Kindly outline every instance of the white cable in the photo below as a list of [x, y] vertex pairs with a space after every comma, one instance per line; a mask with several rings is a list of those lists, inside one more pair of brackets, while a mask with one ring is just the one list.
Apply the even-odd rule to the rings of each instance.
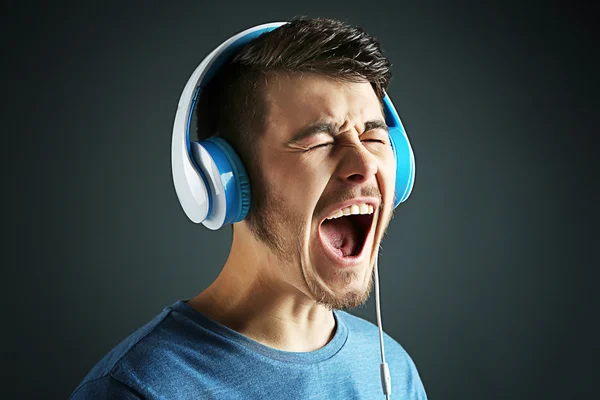
[[379, 285], [378, 260], [379, 250], [376, 251], [375, 258], [375, 264], [374, 268], [375, 278], [375, 288], [376, 312], [380, 343], [381, 360], [382, 360], [380, 367], [381, 380], [383, 391], [386, 397], [386, 400], [390, 400], [391, 388], [391, 377], [389, 371], [388, 365], [385, 360], [384, 344], [383, 337], [383, 332], [381, 320], [380, 302]]

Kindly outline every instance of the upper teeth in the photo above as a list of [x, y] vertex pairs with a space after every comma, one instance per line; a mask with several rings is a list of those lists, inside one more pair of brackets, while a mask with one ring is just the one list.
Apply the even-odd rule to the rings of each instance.
[[357, 204], [341, 209], [337, 211], [327, 218], [328, 220], [338, 218], [344, 216], [350, 215], [371, 214], [374, 212], [374, 206], [366, 204]]

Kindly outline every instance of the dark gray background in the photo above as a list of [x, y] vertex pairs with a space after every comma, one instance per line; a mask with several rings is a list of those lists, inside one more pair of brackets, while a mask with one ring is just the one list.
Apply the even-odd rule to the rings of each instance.
[[[592, 330], [598, 314], [595, 300], [598, 233], [594, 202], [598, 167], [594, 136], [598, 133], [598, 51], [592, 35], [595, 10], [553, 2], [527, 3], [368, 2], [303, 1], [294, 3], [198, 2], [129, 2], [125, 4], [40, 7], [33, 2], [3, 15], [2, 30], [6, 88], [3, 111], [9, 163], [4, 175], [9, 184], [5, 276], [17, 275], [17, 285], [8, 284], [10, 326], [4, 329], [11, 342], [3, 352], [7, 390], [16, 390], [19, 398], [66, 398], [95, 363], [118, 342], [177, 299], [189, 299], [205, 288], [218, 274], [230, 248], [230, 229], [213, 232], [187, 221], [173, 190], [170, 167], [171, 128], [181, 89], [202, 58], [223, 40], [247, 27], [300, 15], [336, 17], [358, 25], [377, 37], [394, 66], [390, 94], [403, 119], [417, 157], [417, 175], [413, 195], [397, 212], [384, 242], [381, 261], [383, 328], [404, 346], [415, 361], [430, 399], [571, 399], [590, 394], [599, 369], [592, 352], [598, 348]], [[352, 312], [374, 322], [374, 303], [370, 300], [365, 307]]]

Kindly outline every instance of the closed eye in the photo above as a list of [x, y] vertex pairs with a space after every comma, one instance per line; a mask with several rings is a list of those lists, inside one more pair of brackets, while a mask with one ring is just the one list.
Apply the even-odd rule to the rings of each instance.
[[381, 139], [364, 139], [366, 140], [362, 140], [362, 142], [374, 142], [384, 144], [386, 143], [385, 140]]
[[[320, 148], [325, 148], [329, 146], [334, 144], [334, 142], [326, 142], [328, 143], [324, 143], [313, 146], [305, 150], [309, 152], [311, 151]], [[386, 141], [382, 139], [367, 139], [360, 141], [363, 142], [368, 142], [386, 144]]]
[[318, 148], [322, 148], [335, 144], [332, 142], [326, 142], [328, 143], [324, 143], [313, 146], [308, 148], [307, 151], [310, 151]]

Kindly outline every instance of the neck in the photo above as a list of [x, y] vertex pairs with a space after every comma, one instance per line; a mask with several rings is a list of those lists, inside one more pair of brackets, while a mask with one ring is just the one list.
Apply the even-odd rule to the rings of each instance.
[[313, 351], [324, 346], [332, 339], [335, 332], [335, 322], [332, 311], [310, 299], [307, 287], [297, 287], [283, 280], [283, 276], [294, 276], [297, 282], [303, 278], [298, 266], [282, 263], [266, 246], [247, 235], [237, 234], [240, 229], [236, 226], [233, 243], [229, 257], [220, 275], [207, 289], [189, 301], [189, 305], [206, 316], [262, 344], [280, 350], [295, 352]]

